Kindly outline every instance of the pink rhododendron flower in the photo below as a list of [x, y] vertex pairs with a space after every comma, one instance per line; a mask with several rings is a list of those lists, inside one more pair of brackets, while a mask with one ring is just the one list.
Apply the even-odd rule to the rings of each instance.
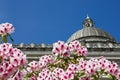
[[29, 72], [30, 71], [35, 71], [39, 70], [39, 62], [37, 61], [33, 61], [28, 64], [30, 68]]
[[37, 80], [52, 80], [52, 73], [48, 70], [50, 69], [46, 69], [46, 68], [41, 71], [43, 72], [40, 72], [38, 78], [37, 76]]
[[26, 61], [26, 55], [23, 54], [22, 51], [16, 48], [14, 48], [13, 49], [12, 44], [8, 43], [2, 43], [4, 44], [0, 44], [0, 56], [2, 56], [2, 58], [0, 64], [0, 78], [4, 78], [7, 79], [12, 75], [18, 70], [20, 66], [22, 66], [26, 63], [27, 59]]
[[80, 56], [86, 56], [87, 54], [87, 48], [83, 46], [80, 46], [82, 45], [78, 42], [80, 41], [76, 41], [76, 40], [72, 42], [70, 42], [69, 47], [70, 51], [74, 53], [75, 52], [77, 52], [77, 55]]
[[86, 60], [82, 60], [84, 59], [82, 58], [78, 60], [79, 64], [78, 63], [78, 68], [81, 70], [85, 70], [85, 66], [87, 65], [87, 61]]
[[15, 75], [11, 80], [23, 80], [24, 76], [24, 73], [21, 71], [19, 69]]
[[[14, 28], [12, 24], [8, 23], [2, 23], [4, 24], [0, 24], [0, 36], [4, 43], [5, 42], [7, 43], [0, 44], [0, 80], [91, 80], [91, 78], [99, 79], [99, 78], [103, 77], [103, 73], [106, 77], [108, 75], [116, 79], [113, 80], [120, 80], [120, 69], [118, 68], [118, 64], [114, 62], [112, 62], [108, 60], [104, 57], [96, 58], [92, 58], [88, 60], [83, 60], [86, 58], [82, 58], [86, 56], [88, 52], [86, 47], [81, 45], [79, 41], [76, 40], [69, 43], [66, 43], [62, 41], [59, 41], [53, 44], [53, 48], [52, 52], [53, 56], [51, 55], [45, 55], [40, 57], [39, 60], [40, 61], [33, 61], [26, 65], [27, 59], [26, 60], [26, 55], [19, 49], [12, 47], [12, 44], [8, 43], [7, 42], [7, 37], [9, 36], [11, 40], [12, 41], [13, 41], [10, 35], [10, 34], [14, 32]], [[72, 56], [69, 55], [73, 54], [72, 55]]]
[[79, 47], [77, 50], [78, 56], [86, 56], [88, 52], [87, 53], [87, 48], [83, 46]]
[[120, 80], [120, 71], [117, 75], [117, 79]]
[[41, 56], [39, 59], [39, 65], [43, 66], [47, 66], [45, 65], [50, 64], [54, 62], [54, 60], [52, 56], [50, 55], [43, 55], [45, 56]]
[[4, 36], [5, 35], [10, 34], [14, 32], [14, 28], [12, 24], [8, 23], [2, 23], [4, 24], [0, 24], [0, 35]]
[[64, 41], [59, 41], [56, 43], [54, 43], [52, 53], [54, 54], [52, 55], [58, 56], [59, 55], [61, 57], [67, 57], [71, 55], [68, 53], [70, 53], [69, 49], [68, 44], [63, 42]]
[[[12, 44], [6, 43], [0, 45], [0, 79], [9, 80], [22, 80], [25, 78], [27, 78], [29, 80], [66, 80], [72, 80], [76, 79], [83, 80], [90, 80], [92, 75], [92, 77], [96, 76], [97, 78], [102, 77], [102, 74], [107, 73], [110, 75], [115, 76], [116, 79], [120, 80], [120, 74], [119, 69], [117, 63], [113, 62], [112, 62], [103, 57], [98, 58], [92, 58], [88, 60], [83, 60], [85, 59], [80, 57], [84, 56], [88, 55], [87, 54], [87, 50], [86, 47], [79, 45], [81, 44], [77, 41], [74, 41], [69, 44], [65, 43], [62, 41], [58, 41], [58, 42], [54, 44], [52, 52], [53, 52], [53, 56], [51, 55], [45, 55], [40, 57], [39, 60], [40, 61], [34, 61], [30, 62], [26, 67], [25, 64], [27, 60], [26, 59], [26, 55], [24, 55], [22, 51], [16, 48], [14, 48], [13, 49]], [[73, 55], [75, 56], [70, 56], [70, 53], [77, 53]], [[99, 77], [98, 76], [98, 73], [101, 72], [99, 75]], [[77, 57], [78, 55], [79, 57]], [[101, 71], [102, 69], [102, 73]], [[55, 57], [56, 56], [58, 57]], [[81, 75], [82, 74], [84, 75]], [[80, 75], [82, 76], [79, 76]]]
[[75, 64], [69, 64], [68, 69], [67, 67], [67, 71], [73, 74], [77, 73], [78, 69], [78, 66]]
[[55, 68], [52, 74], [54, 77], [55, 79], [55, 76], [57, 80], [59, 78], [63, 75], [61, 74], [64, 74], [64, 70], [60, 68]]
[[81, 47], [81, 43], [80, 45], [79, 41], [75, 40], [76, 41], [70, 42], [69, 47], [69, 48], [71, 52], [76, 52], [74, 51], [78, 50], [79, 47]]
[[100, 57], [99, 60], [98, 66], [99, 65], [101, 69], [106, 69], [107, 68], [109, 64], [110, 64], [112, 63], [105, 58], [104, 57]]
[[106, 71], [113, 75], [117, 75], [118, 71], [118, 67], [117, 67], [116, 63], [112, 63], [107, 66]]
[[60, 79], [61, 80], [70, 80], [74, 79], [74, 76], [71, 72], [67, 71], [63, 74], [62, 75]]

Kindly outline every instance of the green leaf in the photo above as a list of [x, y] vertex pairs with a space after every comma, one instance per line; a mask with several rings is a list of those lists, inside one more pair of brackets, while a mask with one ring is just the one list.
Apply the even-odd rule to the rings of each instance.
[[100, 80], [95, 76], [97, 75], [91, 75], [92, 80]]
[[33, 73], [28, 73], [30, 74], [27, 74], [25, 78], [27, 78], [31, 77]]
[[7, 36], [3, 36], [2, 38], [3, 42], [7, 43]]
[[110, 79], [112, 79], [112, 76], [109, 74], [106, 76]]
[[76, 74], [80, 77], [84, 77], [85, 76], [85, 72], [84, 71], [80, 71], [80, 72]]
[[74, 80], [78, 80], [80, 79], [76, 76], [75, 75]]

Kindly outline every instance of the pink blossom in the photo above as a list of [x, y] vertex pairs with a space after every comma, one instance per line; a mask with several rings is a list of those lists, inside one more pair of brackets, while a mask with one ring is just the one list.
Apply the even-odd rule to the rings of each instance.
[[99, 59], [99, 63], [98, 64], [101, 69], [106, 69], [108, 66], [109, 65], [112, 63], [106, 59], [107, 58], [101, 57]]
[[41, 56], [39, 59], [39, 65], [43, 66], [47, 66], [49, 64], [53, 63], [54, 61], [53, 57], [50, 55], [43, 55], [45, 56]]
[[80, 41], [76, 41], [76, 40], [72, 42], [70, 42], [69, 47], [70, 51], [74, 53], [75, 52], [77, 52], [77, 55], [80, 56], [86, 56], [87, 54], [87, 48], [83, 46], [80, 46], [82, 45], [78, 42]]
[[41, 73], [40, 71], [38, 78], [37, 76], [37, 80], [52, 80], [52, 73], [47, 69], [43, 69]]
[[67, 71], [68, 71], [73, 74], [77, 73], [78, 69], [78, 68], [76, 64], [69, 64], [68, 69], [67, 67]]
[[81, 69], [79, 70], [85, 71], [85, 73], [89, 76], [95, 73], [98, 69], [97, 61], [94, 61], [93, 57], [92, 59], [91, 59], [87, 61], [80, 61], [78, 67]]
[[108, 65], [106, 69], [106, 71], [113, 75], [117, 75], [118, 71], [119, 73], [118, 68], [116, 63], [112, 63]]
[[12, 24], [8, 23], [2, 23], [4, 24], [0, 24], [0, 35], [4, 36], [5, 35], [10, 34], [14, 32], [14, 28]]
[[81, 47], [81, 43], [80, 45], [79, 41], [75, 40], [76, 41], [70, 42], [69, 47], [69, 48], [71, 52], [76, 52], [74, 51], [78, 50], [79, 47]]
[[64, 70], [60, 68], [55, 68], [52, 74], [55, 78], [56, 76], [56, 79], [60, 78], [62, 75], [63, 73], [64, 75]]
[[87, 48], [83, 46], [79, 47], [77, 50], [78, 56], [86, 56], [87, 54]]
[[19, 68], [19, 67], [24, 65], [27, 60], [26, 59], [26, 55], [23, 54], [22, 51], [16, 48], [14, 48], [13, 49], [12, 44], [8, 43], [2, 43], [4, 44], [0, 44], [0, 56], [2, 56], [1, 62], [0, 65], [0, 78], [4, 78], [7, 79], [16, 72]]
[[58, 56], [59, 55], [61, 57], [67, 57], [71, 54], [68, 53], [70, 52], [69, 49], [68, 44], [63, 42], [64, 41], [59, 41], [56, 43], [54, 43], [52, 52], [54, 56]]
[[85, 73], [89, 76], [93, 74], [98, 70], [99, 70], [98, 64], [98, 60], [93, 58], [89, 59], [91, 60], [85, 61], [87, 60], [82, 60], [82, 58], [79, 62], [79, 63], [78, 67], [80, 71], [83, 70], [81, 71], [85, 71]]
[[74, 79], [74, 76], [71, 72], [67, 71], [63, 74], [62, 75], [60, 79], [61, 80], [70, 80]]
[[24, 73], [22, 71], [18, 70], [14, 77], [13, 76], [12, 80], [23, 80], [24, 76]]
[[87, 61], [82, 59], [79, 60], [78, 68], [80, 72], [81, 70], [84, 71], [85, 71], [87, 63]]
[[36, 80], [36, 76], [34, 75], [33, 74], [30, 78], [30, 80]]
[[35, 71], [39, 70], [39, 62], [37, 61], [33, 61], [28, 64], [30, 68], [30, 71]]
[[117, 74], [117, 79], [120, 80], [120, 73]]

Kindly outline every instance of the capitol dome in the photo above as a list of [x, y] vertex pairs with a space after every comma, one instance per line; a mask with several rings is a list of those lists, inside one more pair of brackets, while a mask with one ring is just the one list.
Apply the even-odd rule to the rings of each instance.
[[108, 42], [115, 43], [116, 41], [110, 34], [103, 30], [95, 27], [93, 20], [88, 16], [87, 16], [85, 20], [83, 22], [83, 29], [79, 30], [72, 35], [67, 41], [68, 43], [72, 41], [77, 40], [81, 42], [88, 43], [93, 43], [91, 42], [95, 43], [97, 42], [100, 43], [104, 43]]

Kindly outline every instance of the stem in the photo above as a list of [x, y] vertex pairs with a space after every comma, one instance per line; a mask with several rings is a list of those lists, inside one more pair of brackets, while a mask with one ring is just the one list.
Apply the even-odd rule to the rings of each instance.
[[117, 80], [115, 76], [111, 75], [112, 76], [112, 80]]

